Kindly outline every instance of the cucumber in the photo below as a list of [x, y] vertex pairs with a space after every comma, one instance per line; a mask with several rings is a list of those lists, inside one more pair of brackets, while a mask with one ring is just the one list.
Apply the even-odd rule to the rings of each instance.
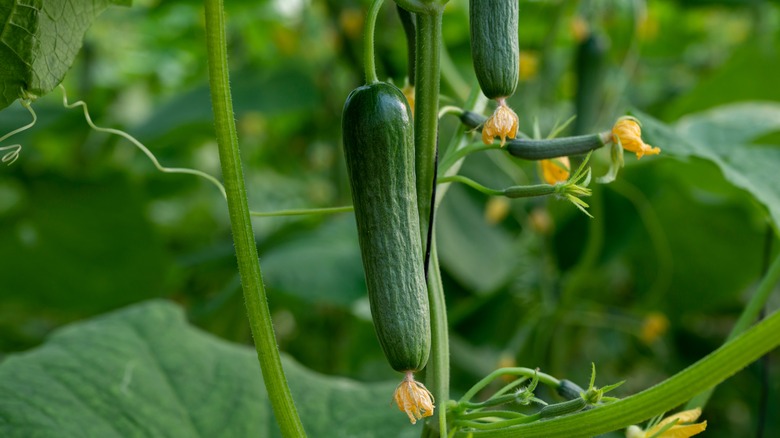
[[486, 97], [493, 99], [509, 97], [516, 91], [519, 75], [519, 53], [518, 32], [519, 4], [518, 0], [469, 0], [471, 50], [475, 72], [482, 90]]
[[587, 406], [587, 401], [581, 396], [574, 399], [555, 404], [545, 406], [539, 413], [540, 419], [545, 419], [552, 418], [577, 412], [586, 408]]
[[[534, 139], [518, 138], [506, 142], [506, 151], [516, 157], [528, 160], [544, 160], [563, 156], [583, 154], [602, 147], [612, 141], [612, 134], [609, 130], [603, 133], [568, 137], [561, 137], [549, 139]], [[480, 131], [487, 119], [479, 114], [464, 110], [459, 116], [461, 121], [466, 126]]]
[[342, 122], [344, 149], [347, 163], [363, 264], [376, 334], [386, 357], [392, 368], [400, 372], [419, 371], [427, 364], [430, 347], [430, 326], [428, 296], [424, 275], [415, 183], [413, 124], [410, 109], [401, 91], [393, 85], [377, 82], [354, 89], [345, 102]]
[[577, 81], [577, 87], [575, 103], [576, 116], [573, 130], [574, 134], [583, 134], [594, 128], [597, 122], [601, 107], [604, 102], [604, 82], [607, 70], [607, 56], [609, 41], [603, 36], [596, 32], [591, 32], [586, 39], [579, 44], [576, 54], [575, 66]]

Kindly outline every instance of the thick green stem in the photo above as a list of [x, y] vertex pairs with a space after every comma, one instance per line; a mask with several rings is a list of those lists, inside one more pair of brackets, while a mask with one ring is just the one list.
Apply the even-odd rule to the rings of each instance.
[[[586, 411], [545, 421], [492, 431], [472, 431], [474, 437], [514, 437], [521, 436], [525, 438], [538, 437], [587, 437], [597, 435], [639, 423], [681, 405], [689, 399], [691, 393], [696, 393], [713, 387], [780, 345], [780, 310], [775, 313], [696, 363], [661, 383], [637, 394], [615, 402]], [[457, 436], [468, 436], [465, 432]]]
[[[770, 267], [750, 301], [743, 311], [726, 340], [727, 343], [743, 332], [756, 320], [774, 288], [780, 279], [780, 256], [778, 256]], [[704, 408], [712, 394], [715, 387], [695, 396], [686, 406], [690, 409], [698, 407]]]
[[445, 299], [435, 241], [435, 231], [431, 242], [430, 265], [428, 284], [428, 292], [431, 315], [431, 332], [432, 338], [430, 359], [427, 368], [428, 389], [432, 392], [439, 405], [434, 419], [438, 419], [438, 426], [440, 437], [445, 438], [447, 434], [446, 403], [449, 399], [449, 349], [448, 326]]
[[305, 433], [296, 409], [284, 374], [274, 333], [261, 274], [244, 182], [229, 83], [225, 21], [222, 0], [205, 0], [205, 14], [209, 80], [220, 160], [226, 190], [229, 215], [240, 275], [251, 329], [267, 392], [278, 424], [284, 437], [304, 437]]
[[[426, 246], [431, 209], [431, 201], [434, 183], [434, 166], [437, 143], [438, 117], [438, 104], [440, 85], [440, 55], [442, 12], [443, 8], [439, 7], [417, 15], [416, 40], [416, 72], [414, 133], [415, 137], [415, 164], [418, 207], [423, 246]], [[424, 255], [427, 248], [422, 248]]]
[[396, 5], [397, 11], [403, 27], [407, 43], [407, 63], [408, 79], [409, 85], [414, 86], [415, 84], [415, 73], [416, 51], [416, 20], [414, 15], [399, 5]]
[[363, 58], [366, 79], [366, 83], [370, 84], [379, 82], [376, 71], [374, 51], [374, 43], [375, 25], [379, 10], [384, 0], [374, 0], [372, 3], [367, 15], [364, 30], [364, 60]]

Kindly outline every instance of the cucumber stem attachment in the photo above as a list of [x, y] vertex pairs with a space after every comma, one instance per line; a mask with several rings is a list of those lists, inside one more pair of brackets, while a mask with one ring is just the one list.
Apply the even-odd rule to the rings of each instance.
[[364, 66], [366, 79], [366, 83], [370, 84], [379, 82], [376, 71], [374, 47], [374, 37], [376, 20], [380, 9], [384, 0], [373, 0], [367, 14], [364, 31]]

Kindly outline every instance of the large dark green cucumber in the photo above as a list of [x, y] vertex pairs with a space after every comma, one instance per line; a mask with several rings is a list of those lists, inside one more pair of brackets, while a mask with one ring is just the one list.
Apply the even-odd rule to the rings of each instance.
[[519, 4], [518, 0], [470, 0], [469, 4], [470, 22], [471, 50], [475, 72], [482, 90], [488, 98], [493, 99], [511, 96], [516, 89], [519, 77], [519, 55], [518, 32]]
[[344, 148], [350, 180], [361, 251], [373, 320], [378, 338], [390, 365], [397, 371], [419, 371], [427, 362], [430, 346], [430, 327], [428, 298], [423, 269], [415, 180], [413, 125], [411, 113], [406, 99], [398, 88], [386, 83], [375, 83], [355, 89], [346, 100], [342, 121]]

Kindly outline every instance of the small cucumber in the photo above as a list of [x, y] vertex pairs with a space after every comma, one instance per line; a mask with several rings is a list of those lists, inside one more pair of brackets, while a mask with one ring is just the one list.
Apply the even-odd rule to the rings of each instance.
[[559, 385], [556, 389], [556, 392], [567, 400], [572, 400], [582, 398], [582, 396], [586, 391], [579, 386], [575, 383], [569, 380], [564, 379], [559, 381]]
[[[564, 156], [583, 154], [602, 147], [611, 142], [612, 135], [609, 130], [603, 133], [568, 137], [561, 137], [549, 139], [535, 139], [517, 138], [506, 142], [506, 151], [516, 157], [528, 160], [538, 160], [549, 159]], [[466, 126], [480, 131], [483, 125], [487, 119], [482, 115], [468, 111], [463, 111], [459, 116], [462, 123]]]
[[377, 336], [390, 365], [397, 371], [419, 371], [426, 365], [430, 348], [430, 329], [428, 295], [424, 275], [415, 183], [413, 125], [411, 113], [405, 97], [396, 86], [379, 82], [363, 86], [352, 91], [345, 103], [342, 122], [344, 148], [348, 169], [361, 251], [372, 315]]
[[515, 92], [519, 77], [519, 53], [518, 32], [519, 4], [518, 0], [470, 0], [469, 5], [471, 45], [471, 50], [475, 72], [483, 93], [490, 99], [504, 98], [510, 96]]
[[545, 406], [539, 413], [540, 419], [545, 419], [552, 418], [577, 412], [586, 408], [587, 406], [587, 401], [580, 396], [574, 399], [555, 404]]

